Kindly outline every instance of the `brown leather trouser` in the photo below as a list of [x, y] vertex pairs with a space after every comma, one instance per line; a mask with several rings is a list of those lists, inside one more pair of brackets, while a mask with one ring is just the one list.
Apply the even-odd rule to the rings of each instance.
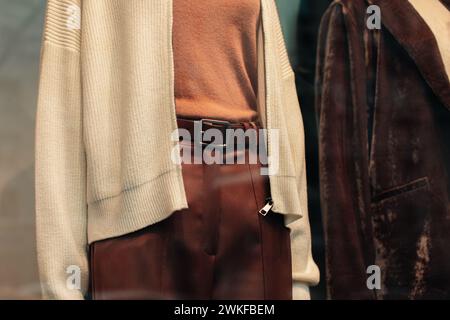
[[[90, 264], [91, 296], [95, 299], [287, 299], [292, 299], [291, 259], [289, 230], [284, 225], [282, 215], [272, 212], [264, 216], [258, 212], [264, 205], [269, 193], [268, 177], [260, 174], [261, 164], [249, 164], [247, 160], [245, 164], [182, 164], [183, 177], [189, 208], [173, 213], [169, 218], [136, 232], [115, 238], [99, 241], [92, 244], [90, 252]], [[181, 142], [183, 152], [189, 152], [194, 145], [190, 142]], [[251, 151], [247, 149], [238, 154], [236, 150], [231, 156], [248, 156]]]

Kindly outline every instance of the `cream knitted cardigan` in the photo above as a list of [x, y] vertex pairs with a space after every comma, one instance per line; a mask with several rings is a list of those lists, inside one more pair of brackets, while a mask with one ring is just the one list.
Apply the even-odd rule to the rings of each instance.
[[[188, 206], [180, 167], [171, 161], [171, 152], [176, 142], [171, 142], [171, 133], [177, 128], [174, 97], [174, 79], [172, 41], [172, 0], [48, 0], [42, 50], [36, 133], [36, 190], [38, 263], [44, 298], [55, 299], [83, 299], [88, 283], [87, 245], [94, 241], [129, 233], [167, 218], [171, 213]], [[294, 282], [293, 291], [295, 299], [309, 299], [308, 285], [319, 282], [319, 272], [312, 258], [307, 203], [303, 124], [295, 88], [294, 75], [289, 62], [274, 0], [261, 0], [262, 12], [262, 24], [259, 34], [259, 88], [258, 97], [259, 111], [264, 124], [268, 129], [278, 129], [280, 145], [276, 147], [270, 133], [268, 139], [269, 156], [279, 154], [279, 169], [277, 174], [269, 177], [275, 211], [285, 215], [285, 223], [291, 230], [292, 269]], [[80, 7], [81, 26], [76, 26]], [[81, 274], [80, 289], [75, 278]]]

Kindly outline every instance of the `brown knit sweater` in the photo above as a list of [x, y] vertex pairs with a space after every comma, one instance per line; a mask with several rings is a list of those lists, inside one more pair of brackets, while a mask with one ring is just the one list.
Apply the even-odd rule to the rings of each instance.
[[206, 118], [221, 119], [233, 121], [248, 121], [257, 119], [257, 30], [260, 20], [260, 0], [174, 0], [173, 39], [175, 70], [175, 94], [176, 108], [178, 116], [190, 118]]

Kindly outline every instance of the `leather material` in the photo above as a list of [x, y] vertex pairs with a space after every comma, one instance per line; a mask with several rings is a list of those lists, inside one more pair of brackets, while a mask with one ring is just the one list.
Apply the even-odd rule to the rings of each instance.
[[[240, 143], [235, 138], [235, 136], [227, 133], [235, 133], [239, 129], [248, 135], [242, 143], [245, 148], [250, 147], [251, 142], [257, 145], [260, 133], [259, 130], [261, 126], [258, 121], [250, 122], [235, 122], [219, 121], [211, 119], [188, 119], [178, 118], [178, 129], [186, 129], [190, 134], [190, 139], [187, 141], [192, 141], [197, 144], [203, 144], [203, 146], [211, 145], [216, 146], [219, 144], [224, 144], [226, 145], [231, 143], [236, 144]], [[213, 141], [205, 140], [200, 131], [206, 131], [209, 130], [218, 130], [222, 136], [222, 141], [217, 141], [212, 137]], [[180, 135], [180, 141], [187, 138]], [[254, 129], [250, 134], [247, 129]]]
[[[292, 299], [292, 277], [290, 239], [289, 229], [285, 227], [282, 215], [270, 211], [266, 217], [258, 213], [270, 193], [268, 177], [260, 175], [261, 164], [249, 164], [244, 164], [223, 165], [219, 164], [182, 164], [183, 174], [189, 208], [172, 214], [169, 218], [139, 231], [116, 238], [99, 241], [92, 244], [90, 252], [91, 288], [93, 299], [278, 299]], [[252, 150], [245, 149], [223, 155], [237, 158], [243, 156], [248, 157]], [[192, 152], [193, 144], [188, 142], [181, 142], [182, 152]]]

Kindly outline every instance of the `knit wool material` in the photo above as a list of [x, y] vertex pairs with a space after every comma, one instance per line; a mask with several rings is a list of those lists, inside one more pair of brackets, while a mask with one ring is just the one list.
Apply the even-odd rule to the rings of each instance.
[[[38, 263], [44, 298], [57, 299], [83, 299], [88, 287], [88, 243], [126, 234], [163, 220], [176, 211], [188, 207], [180, 165], [171, 160], [177, 143], [170, 139], [177, 128], [174, 89], [174, 62], [172, 38], [173, 0], [49, 0], [43, 37], [36, 131], [36, 198]], [[258, 30], [258, 81], [257, 108], [265, 127], [271, 130], [267, 140], [269, 156], [278, 157], [278, 170], [270, 179], [271, 193], [274, 204], [273, 211], [284, 214], [286, 224], [291, 230], [291, 242], [294, 298], [305, 299], [309, 297], [308, 285], [318, 283], [319, 272], [312, 258], [308, 215], [303, 123], [296, 91], [294, 74], [289, 62], [274, 0], [261, 0], [261, 26]], [[70, 271], [75, 276], [81, 273], [81, 288], [70, 285]], [[78, 29], [76, 22], [78, 17], [76, 8], [80, 8], [81, 23]]]

